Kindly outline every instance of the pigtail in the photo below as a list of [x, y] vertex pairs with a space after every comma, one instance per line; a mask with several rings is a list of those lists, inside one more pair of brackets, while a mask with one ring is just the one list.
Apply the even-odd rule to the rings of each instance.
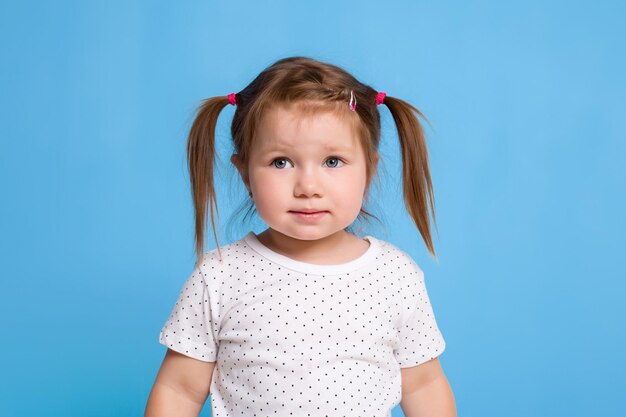
[[228, 96], [220, 96], [206, 99], [199, 108], [195, 119], [190, 130], [187, 143], [187, 154], [195, 216], [195, 233], [196, 267], [200, 264], [204, 251], [204, 232], [206, 220], [208, 216], [207, 207], [208, 203], [211, 220], [211, 224], [220, 259], [221, 255], [215, 227], [214, 212], [220, 223], [213, 178], [214, 168], [214, 160], [216, 156], [215, 137], [215, 130], [219, 114], [224, 107], [229, 104]]
[[424, 131], [417, 117], [427, 120], [420, 111], [409, 103], [397, 98], [386, 96], [383, 103], [388, 107], [394, 119], [397, 128], [402, 155], [402, 170], [404, 201], [409, 214], [414, 221], [424, 241], [429, 252], [436, 257], [431, 235], [428, 209], [430, 208], [435, 226], [436, 222], [434, 204], [434, 197], [429, 167], [427, 146]]

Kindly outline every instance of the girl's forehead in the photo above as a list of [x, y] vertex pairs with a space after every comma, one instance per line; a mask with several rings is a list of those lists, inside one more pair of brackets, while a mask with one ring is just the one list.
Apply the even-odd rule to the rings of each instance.
[[309, 121], [327, 117], [331, 117], [346, 124], [350, 118], [347, 110], [340, 107], [338, 102], [299, 101], [291, 103], [277, 103], [267, 107], [262, 112], [261, 121], [267, 120], [291, 122], [296, 121]]
[[318, 108], [314, 111], [307, 110], [303, 111], [301, 107], [295, 106], [279, 106], [275, 105], [265, 111], [256, 130], [256, 141], [260, 148], [295, 146], [299, 144], [315, 142], [326, 148], [353, 148], [359, 145], [358, 135], [354, 120], [350, 120], [339, 112], [326, 108]]

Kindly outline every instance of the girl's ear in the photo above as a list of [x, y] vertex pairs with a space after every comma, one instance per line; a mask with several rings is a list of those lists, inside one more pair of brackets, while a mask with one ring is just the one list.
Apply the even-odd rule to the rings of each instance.
[[238, 155], [239, 154], [232, 154], [230, 159], [233, 164], [236, 167], [243, 182], [248, 191], [250, 191], [250, 187], [248, 182], [247, 173], [243, 164]]
[[232, 154], [230, 158], [231, 161], [239, 171], [240, 162], [238, 156], [238, 154]]

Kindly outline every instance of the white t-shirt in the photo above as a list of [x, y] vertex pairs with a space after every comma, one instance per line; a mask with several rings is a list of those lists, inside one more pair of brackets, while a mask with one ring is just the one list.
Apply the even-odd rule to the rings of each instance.
[[368, 235], [363, 238], [371, 242], [368, 250], [357, 259], [338, 265], [319, 265], [297, 261], [273, 251], [261, 243], [252, 231], [243, 238], [222, 248], [222, 262], [215, 248], [206, 252], [200, 265], [195, 268], [185, 283], [169, 318], [160, 332], [159, 342], [171, 349], [201, 361], [216, 361], [210, 388], [213, 417], [268, 416], [356, 416], [388, 417], [401, 399], [401, 383], [400, 368], [415, 366], [438, 356], [445, 350], [445, 342], [437, 325], [425, 286], [424, 274], [410, 256], [394, 245]]

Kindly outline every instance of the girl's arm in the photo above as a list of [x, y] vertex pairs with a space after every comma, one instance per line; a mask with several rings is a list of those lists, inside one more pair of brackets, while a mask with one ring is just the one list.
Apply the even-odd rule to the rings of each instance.
[[168, 349], [147, 402], [144, 417], [197, 417], [208, 397], [214, 367], [216, 362], [204, 362], [184, 355], [172, 350]]
[[433, 416], [442, 417], [457, 417], [454, 398], [451, 389], [439, 362], [438, 357], [422, 364], [412, 367], [401, 369], [402, 385], [402, 398], [400, 404], [403, 412], [406, 417], [429, 417]]

